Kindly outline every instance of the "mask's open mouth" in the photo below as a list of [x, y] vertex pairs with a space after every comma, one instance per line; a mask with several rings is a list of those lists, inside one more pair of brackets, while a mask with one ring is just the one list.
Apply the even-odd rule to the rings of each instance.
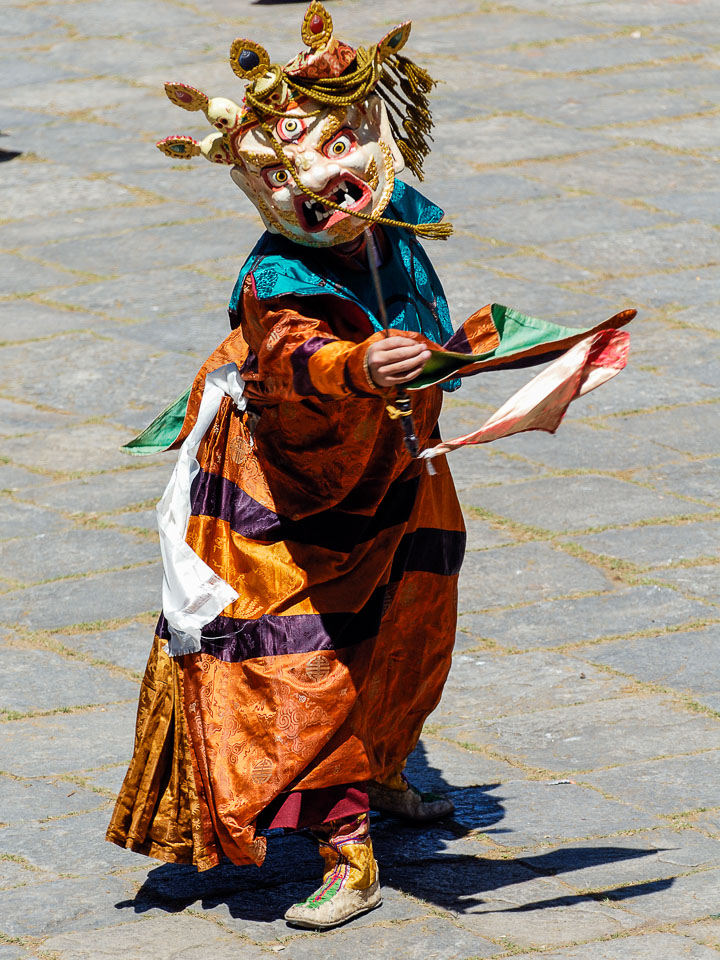
[[326, 230], [353, 211], [363, 209], [372, 198], [372, 194], [368, 185], [348, 174], [343, 174], [334, 179], [325, 189], [321, 195], [344, 209], [337, 211], [303, 195], [295, 197], [295, 208], [302, 228], [310, 233]]

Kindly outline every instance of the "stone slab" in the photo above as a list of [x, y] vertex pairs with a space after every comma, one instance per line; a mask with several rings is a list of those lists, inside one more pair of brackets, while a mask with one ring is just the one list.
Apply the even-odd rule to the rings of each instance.
[[714, 616], [714, 608], [687, 599], [672, 589], [649, 585], [622, 589], [596, 596], [561, 599], [532, 604], [507, 611], [460, 615], [459, 628], [479, 638], [486, 638], [512, 648], [527, 649], [558, 646], [609, 637], [626, 635], [641, 631], [680, 625]]
[[624, 36], [620, 37], [605, 38], [602, 44], [591, 44], [584, 38], [565, 43], [534, 47], [530, 46], [513, 52], [501, 51], [483, 54], [483, 60], [489, 63], [506, 63], [516, 69], [530, 70], [534, 72], [569, 73], [586, 71], [613, 66], [617, 67], [677, 57], [683, 53], [690, 54], [698, 51], [696, 46], [687, 47], [651, 37]]
[[415, 749], [408, 758], [406, 772], [411, 782], [421, 790], [442, 793], [462, 791], [471, 788], [496, 786], [509, 779], [522, 779], [524, 775], [521, 770], [502, 761], [451, 743], [439, 741], [429, 734], [424, 734]]
[[546, 478], [526, 482], [514, 489], [511, 496], [503, 489], [485, 489], [472, 497], [473, 491], [463, 491], [463, 504], [479, 507], [494, 514], [536, 527], [554, 531], [579, 531], [601, 526], [618, 526], [650, 520], [704, 513], [706, 509], [699, 505], [668, 494], [661, 494], [613, 477], [587, 475]]
[[0, 563], [4, 576], [24, 584], [28, 584], [113, 568], [118, 568], [157, 559], [157, 546], [141, 538], [109, 530], [73, 529], [57, 533], [43, 533], [17, 540], [12, 540], [0, 545]]
[[64, 714], [13, 721], [3, 727], [3, 736], [0, 740], [0, 769], [12, 775], [24, 777], [44, 777], [73, 772], [80, 772], [107, 765], [128, 761], [132, 753], [136, 702], [70, 714]]
[[68, 634], [59, 633], [54, 635], [54, 639], [65, 647], [98, 660], [124, 667], [140, 674], [144, 673], [145, 668], [152, 645], [154, 626], [145, 621], [133, 621], [118, 628]]
[[[539, 200], [523, 204], [509, 203], [486, 210], [480, 225], [475, 226], [474, 233], [482, 238], [518, 245], [544, 248], [547, 244], [614, 231], [624, 231], [662, 225], [668, 216], [635, 209], [612, 199], [589, 197], [571, 197], [558, 200]], [[474, 223], [472, 211], [468, 211], [461, 221], [470, 229]], [[550, 138], [555, 138], [555, 128], [547, 128]], [[521, 127], [526, 128], [526, 121], [521, 121]], [[582, 267], [585, 263], [574, 265]]]
[[[547, 468], [569, 470], [622, 471], [645, 466], [655, 463], [662, 464], [677, 458], [676, 454], [647, 438], [629, 437], [605, 424], [599, 429], [593, 426], [568, 421], [563, 425], [559, 434], [550, 434], [538, 431], [512, 436], [494, 443], [498, 450], [509, 455], [519, 456], [541, 463]], [[577, 416], [593, 415], [590, 410], [575, 410]], [[614, 397], [615, 403], [623, 402]]]
[[[47, 533], [69, 529], [71, 525], [70, 521], [50, 510], [23, 503], [2, 499], [0, 503], [0, 540], [8, 540], [14, 537], [32, 536], [41, 531]], [[25, 472], [11, 467], [15, 480]], [[40, 479], [36, 474], [34, 479]]]
[[121, 956], [127, 960], [146, 960], [150, 948], [156, 960], [202, 960], [211, 953], [213, 960], [260, 960], [269, 956], [259, 948], [224, 931], [209, 920], [184, 915], [146, 918], [134, 923], [119, 924], [95, 930], [90, 941], [86, 933], [64, 933], [51, 937], [43, 943], [43, 948], [54, 953], [63, 960], [114, 960]]
[[5, 463], [0, 463], [0, 496], [4, 496], [8, 494], [17, 494], [20, 490], [25, 491], [37, 484], [43, 482], [44, 478], [40, 476], [10, 465]]
[[105, 769], [87, 774], [83, 774], [83, 780], [87, 786], [97, 790], [106, 791], [106, 796], [109, 792], [113, 800], [117, 797], [127, 772], [127, 765], [123, 764], [118, 766]]
[[[638, 830], [657, 825], [657, 818], [650, 814], [632, 809], [625, 804], [603, 797], [598, 792], [573, 783], [557, 784], [553, 782], [514, 778], [497, 785], [486, 785], [481, 793], [470, 789], [450, 793], [457, 810], [452, 820], [467, 830], [480, 830], [495, 842], [510, 849], [529, 848], [548, 842], [563, 842], [581, 838], [604, 837], [626, 830]], [[533, 862], [533, 869], [538, 869], [543, 860], [541, 855], [538, 863]], [[608, 844], [597, 841], [602, 849]]]
[[701, 702], [709, 695], [720, 695], [720, 677], [709, 665], [716, 664], [720, 659], [720, 623], [689, 633], [671, 633], [664, 636], [620, 640], [592, 647], [582, 652], [582, 657], [593, 663], [603, 664], [642, 681], [656, 683], [683, 693], [688, 693]]
[[65, 332], [92, 329], [97, 322], [97, 318], [88, 313], [77, 310], [64, 310], [25, 300], [12, 300], [0, 303], [0, 344], [19, 341], [26, 341]]
[[720, 894], [720, 869], [714, 869], [676, 878], [671, 883], [667, 882], [647, 885], [646, 889], [622, 890], [614, 892], [612, 899], [624, 901], [635, 915], [663, 923], [681, 923], [716, 915], [718, 898]]
[[701, 830], [705, 833], [720, 839], [720, 810], [716, 809], [713, 811], [707, 811], [693, 815], [693, 822], [697, 829]]
[[[107, 519], [111, 524], [124, 528], [146, 534], [156, 534], [158, 529], [157, 515], [154, 509], [117, 514]], [[155, 549], [157, 552], [157, 545]]]
[[640, 472], [635, 476], [639, 479], [661, 489], [693, 497], [713, 505], [720, 505], [720, 458], [716, 457], [690, 463], [675, 464]]
[[[246, 249], [247, 241], [243, 224], [232, 218], [228, 218], [222, 226], [215, 220], [182, 225], [146, 228], [141, 244], [136, 235], [121, 235], [117, 237], [60, 241], [49, 248], [46, 254], [49, 266], [45, 286], [64, 285], [61, 279], [56, 279], [53, 285], [51, 274], [57, 274], [53, 267], [75, 267], [79, 264], [86, 273], [115, 276], [134, 273], [154, 268], [191, 266], [201, 255], [202, 259], [226, 255], [228, 248]], [[169, 289], [163, 283], [163, 290]], [[37, 283], [43, 282], [39, 276]]]
[[539, 871], [561, 876], [564, 881], [580, 891], [611, 891], [616, 887], [675, 877], [696, 869], [705, 869], [720, 866], [720, 842], [691, 829], [674, 830], [661, 827], [654, 830], [637, 832], [630, 836], [617, 836], [604, 841], [568, 843], [551, 850], [543, 848], [532, 854], [522, 856], [523, 863]]
[[689, 524], [661, 524], [620, 531], [611, 531], [574, 538], [583, 548], [599, 555], [624, 560], [642, 567], [668, 567], [684, 561], [712, 557], [720, 557], [720, 524], [716, 521], [702, 521]]
[[716, 454], [720, 449], [720, 437], [716, 428], [718, 416], [718, 410], [713, 403], [705, 406], [678, 408], [674, 410], [643, 414], [623, 420], [623, 427], [629, 434], [636, 435], [654, 436], [667, 445], [695, 456], [704, 456]]
[[192, 366], [181, 368], [189, 383], [202, 363], [226, 337], [228, 330], [226, 302], [219, 301], [197, 309], [183, 316], [180, 311], [171, 317], [154, 317], [141, 321], [122, 323], [115, 320], [97, 325], [99, 330], [110, 333], [114, 338], [130, 342], [136, 353], [140, 347], [150, 359], [158, 348], [180, 354], [188, 354], [190, 359], [184, 362]]
[[432, 716], [432, 723], [442, 723], [444, 718], [451, 717], [481, 721], [543, 709], [611, 698], [621, 693], [627, 681], [588, 666], [572, 657], [548, 651], [535, 651], [519, 654], [499, 654], [488, 651], [472, 654], [455, 655], [440, 704]]
[[[88, 215], [90, 222], [102, 224], [105, 230], [112, 229], [113, 223], [106, 209], [114, 204], [131, 204], [137, 201], [132, 192], [121, 186], [101, 180], [78, 176], [71, 169], [68, 173], [58, 170], [51, 175], [47, 174], [41, 179], [28, 183], [28, 177], [23, 177], [23, 189], [14, 192], [9, 211], [11, 220], [15, 221], [26, 218], [38, 216], [50, 217], [60, 212], [64, 217], [73, 212], [79, 215], [73, 219], [82, 218], [82, 212], [93, 210], [99, 211]], [[10, 228], [2, 245], [16, 247], [24, 246], [18, 241], [19, 237]], [[40, 230], [37, 224], [36, 231], [40, 238], [47, 239]]]
[[[172, 461], [169, 456], [164, 462], [156, 466], [145, 467], [141, 464], [135, 467], [133, 461], [129, 461], [132, 466], [123, 470], [75, 480], [50, 483], [35, 483], [31, 489], [23, 489], [22, 498], [43, 506], [71, 513], [96, 514], [122, 510], [135, 505], [159, 500], [172, 472]], [[0, 484], [3, 477], [0, 472]]]
[[[88, 424], [57, 431], [42, 430], [25, 436], [3, 441], [1, 451], [12, 463], [54, 474], [88, 474], [127, 467], [128, 456], [119, 449], [134, 435], [128, 427], [120, 427], [108, 422], [101, 424]], [[163, 455], [148, 457], [149, 463], [157, 464]]]
[[[542, 466], [509, 458], [498, 452], [491, 451], [481, 446], [454, 451], [448, 460], [457, 491], [463, 491], [469, 487], [481, 488], [488, 485], [507, 484], [540, 476], [547, 472]], [[445, 425], [449, 421], [442, 419], [441, 424], [443, 436], [450, 438], [462, 434], [462, 424], [459, 430], [450, 429]], [[482, 420], [482, 415], [475, 421], [476, 427]]]
[[[224, 295], [222, 299], [229, 300], [233, 285], [229, 282], [222, 291], [213, 290], [207, 276], [189, 270], [169, 268], [165, 270], [143, 270], [114, 279], [110, 278], [88, 283], [79, 283], [63, 291], [53, 291], [53, 299], [73, 307], [101, 312], [114, 317], [141, 320], [156, 317], [186, 315], [190, 312], [201, 312], [207, 309], [209, 297]], [[242, 257], [238, 255], [237, 270], [242, 266]]]
[[45, 427], [62, 427], [68, 422], [69, 418], [60, 414], [45, 410], [41, 411], [27, 403], [19, 403], [0, 397], [0, 437], [6, 437], [24, 434]]
[[694, 223], [679, 223], [648, 230], [638, 230], [626, 232], [614, 231], [610, 234], [567, 243], [550, 245], [546, 250], [549, 255], [571, 263], [592, 263], [594, 270], [606, 276], [632, 276], [691, 267], [701, 267], [715, 261], [720, 247], [716, 233], [710, 226]]
[[116, 904], [126, 902], [132, 894], [126, 881], [117, 877], [102, 875], [76, 878], [55, 879], [40, 883], [34, 883], [4, 892], [0, 912], [0, 929], [7, 937], [46, 936], [65, 931], [90, 931], [110, 925], [124, 919], [139, 920], [141, 916], [127, 917], [128, 910], [120, 910]]
[[[712, 163], [709, 159], [654, 150], [652, 156], [652, 163], [648, 163], [648, 147], [630, 144], [594, 152], [591, 164], [585, 156], [562, 158], [551, 163], [534, 163], [524, 171], [549, 187], [561, 186], [608, 196], [631, 198], [645, 198], [660, 191], [681, 189], [690, 182], [699, 190], [706, 190], [717, 185]], [[614, 83], [614, 76], [608, 75], [603, 78], [603, 84]], [[632, 76], [641, 80], [648, 75], [645, 70]], [[620, 74], [618, 80], [628, 82], [628, 76]], [[589, 268], [593, 264], [585, 262]], [[617, 261], [611, 265], [617, 267]]]
[[533, 119], [502, 116], [476, 117], [471, 124], [464, 120], [448, 120], [434, 132], [439, 160], [457, 169], [457, 160], [451, 163], [451, 157], [480, 166], [574, 153], [585, 150], [601, 149], [607, 145], [607, 138], [598, 134], [565, 127], [551, 127]]
[[467, 531], [467, 542], [466, 547], [467, 551], [485, 550], [496, 547], [508, 545], [514, 542], [513, 536], [500, 527], [473, 515], [464, 517]]
[[0, 296], [25, 296], [55, 287], [71, 285], [74, 281], [73, 274], [53, 266], [45, 264], [39, 264], [9, 253], [0, 253]]
[[562, 945], [575, 939], [579, 930], [584, 937], [595, 939], [621, 933], [639, 925], [638, 921], [622, 910], [607, 904], [599, 904], [588, 898], [580, 898], [556, 878], [545, 877], [533, 879], [498, 891], [488, 891], [480, 902], [473, 903], [469, 896], [459, 900], [461, 912], [458, 918], [459, 924], [483, 936], [501, 941], [503, 937], [515, 947], [540, 948]]
[[[10, 369], [15, 369], [15, 390], [18, 396], [36, 403], [47, 401], [46, 385], [32, 374], [36, 367], [52, 363], [56, 365], [54, 380], [54, 404], [61, 410], [80, 415], [91, 409], [96, 417], [109, 416], [117, 423], [129, 422], [128, 417], [143, 427], [178, 397], [194, 379], [198, 365], [196, 359], [171, 352], [164, 352], [160, 343], [156, 340], [151, 351], [146, 347], [119, 337], [99, 337], [89, 333], [76, 333], [35, 343], [6, 347], [0, 359], [0, 374]], [[76, 358], [80, 353], [87, 367], [78, 368]], [[125, 466], [129, 457], [125, 454]]]
[[677, 314], [677, 321], [691, 326], [720, 332], [720, 307], [716, 304], [692, 307]]
[[720, 137], [715, 119], [712, 115], [679, 118], [672, 123], [630, 126], [604, 131], [611, 136], [616, 136], [626, 140], [655, 142], [664, 146], [685, 149], [691, 144], [694, 151], [711, 151], [720, 146]]
[[633, 303], [642, 303], [649, 307], [657, 308], [670, 306], [676, 304], [683, 306], [704, 305], [717, 301], [718, 280], [720, 269], [716, 266], [710, 266], [678, 271], [665, 274], [659, 273], [611, 282], [603, 288], [606, 296], [622, 296], [623, 301]]
[[668, 815], [701, 808], [718, 806], [717, 779], [720, 768], [720, 752], [715, 749], [694, 756], [674, 757], [643, 763], [627, 763], [618, 768], [584, 775], [583, 779], [609, 794], [641, 808]]
[[28, 820], [38, 820], [57, 817], [79, 812], [93, 810], [105, 802], [103, 798], [93, 791], [82, 788], [73, 783], [45, 778], [18, 779], [0, 775], [0, 790], [1, 806], [0, 821], [5, 825]]
[[678, 926], [676, 929], [678, 933], [687, 936], [699, 943], [711, 946], [717, 949], [720, 944], [720, 920], [715, 917], [709, 919], [696, 922], [692, 924]]
[[137, 695], [137, 684], [123, 677], [114, 675], [106, 670], [63, 657], [50, 651], [19, 648], [0, 643], [3, 670], [0, 674], [0, 716], [4, 710], [24, 713], [55, 710], [63, 708], [104, 704], [131, 699]]
[[[689, 937], [668, 933], [645, 932], [638, 935], [563, 948], [559, 951], [543, 952], [543, 960], [630, 960], [653, 960], [660, 957], [676, 960], [717, 960], [720, 955], [717, 951], [693, 942]], [[527, 955], [519, 954], [520, 960]]]
[[[460, 612], [474, 611], [517, 603], [550, 598], [554, 596], [608, 589], [610, 583], [602, 572], [578, 559], [554, 550], [545, 543], [526, 543], [517, 545], [472, 552], [467, 555], [460, 576]], [[493, 491], [485, 489], [483, 496]]]
[[652, 206], [662, 208], [678, 215], [713, 224], [720, 224], [720, 190], [702, 190], [694, 191], [680, 190], [667, 193], [655, 194], [649, 200]]
[[59, 580], [4, 594], [0, 617], [0, 623], [16, 624], [35, 629], [54, 629], [86, 623], [132, 617], [141, 613], [159, 611], [161, 604], [161, 571], [159, 565], [152, 564], [132, 569], [87, 576], [80, 579]]
[[[4, 890], [24, 884], [33, 879], [32, 873], [19, 863], [9, 860], [0, 861], [0, 890]], [[0, 952], [0, 960], [4, 960], [4, 955]]]
[[720, 603], [720, 565], [703, 565], [698, 566], [650, 572], [653, 578], [670, 583], [679, 589], [690, 594], [714, 603]]
[[515, 716], [483, 723], [454, 722], [443, 725], [442, 735], [458, 742], [488, 747], [528, 765], [560, 773], [594, 769], [716, 748], [720, 734], [717, 721], [675, 708], [664, 696], [637, 696], [535, 712], [525, 716]]
[[[322, 955], [330, 960], [380, 960], [390, 956], [399, 960], [425, 960], [430, 957], [440, 960], [464, 960], [494, 956], [501, 950], [488, 940], [460, 928], [449, 919], [437, 918], [415, 921], [401, 926], [378, 929], [375, 936], [366, 931], [352, 929], [345, 933], [328, 933], [322, 937]], [[315, 938], [305, 938], [288, 944], [282, 955], [290, 960], [316, 960], [318, 945]]]
[[78, 876], [101, 876], [113, 870], [143, 865], [148, 862], [141, 855], [121, 848], [105, 840], [105, 833], [113, 808], [113, 802], [104, 798], [103, 808], [90, 813], [81, 813], [44, 822], [30, 820], [0, 829], [0, 853], [20, 857], [36, 869]]

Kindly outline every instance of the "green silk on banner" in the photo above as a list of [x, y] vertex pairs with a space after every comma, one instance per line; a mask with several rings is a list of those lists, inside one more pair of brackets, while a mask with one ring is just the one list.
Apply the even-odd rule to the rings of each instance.
[[[444, 350], [433, 352], [419, 376], [405, 385], [407, 389], [416, 390], [438, 383], [465, 367], [473, 365], [472, 373], [479, 372], [484, 365], [502, 366], [496, 362], [503, 359], [511, 360], [516, 355], [541, 345], [548, 348], [547, 352], [551, 352], [554, 343], [579, 335], [590, 334], [593, 328], [576, 328], [564, 326], [525, 315], [511, 308], [498, 304], [491, 304], [492, 319], [500, 340], [498, 346], [492, 350], [482, 354], [457, 353]], [[537, 362], [544, 362], [541, 356]]]

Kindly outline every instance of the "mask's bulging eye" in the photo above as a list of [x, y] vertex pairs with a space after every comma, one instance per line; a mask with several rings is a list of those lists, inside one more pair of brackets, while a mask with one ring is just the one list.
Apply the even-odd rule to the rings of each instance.
[[266, 181], [271, 188], [278, 189], [287, 186], [290, 181], [290, 176], [287, 170], [282, 167], [278, 167], [264, 173]]
[[306, 131], [306, 125], [304, 120], [299, 117], [290, 116], [281, 118], [277, 125], [276, 131], [279, 138], [285, 142], [291, 142], [299, 138]]
[[337, 159], [345, 156], [351, 152], [356, 147], [357, 142], [351, 131], [342, 131], [324, 145], [323, 151], [327, 157]]

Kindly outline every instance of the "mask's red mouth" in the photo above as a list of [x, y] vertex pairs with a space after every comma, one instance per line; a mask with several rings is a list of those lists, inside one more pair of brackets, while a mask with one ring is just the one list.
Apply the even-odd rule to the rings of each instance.
[[296, 213], [301, 227], [308, 233], [320, 232], [328, 229], [354, 211], [364, 208], [373, 197], [368, 185], [349, 173], [344, 173], [333, 179], [322, 192], [321, 196], [341, 206], [343, 210], [335, 210], [301, 194], [294, 199]]

